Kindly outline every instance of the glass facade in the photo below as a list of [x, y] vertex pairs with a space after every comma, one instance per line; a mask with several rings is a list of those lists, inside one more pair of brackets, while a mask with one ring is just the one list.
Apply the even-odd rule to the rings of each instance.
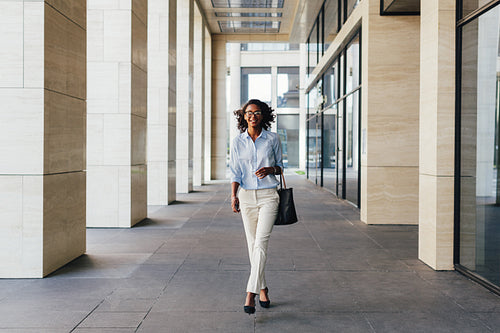
[[258, 99], [271, 105], [272, 97], [272, 87], [271, 67], [241, 67], [241, 103], [242, 105], [251, 98], [254, 99]]
[[242, 43], [240, 47], [241, 47], [241, 51], [253, 51], [257, 52], [266, 51], [298, 51], [300, 47], [299, 48], [299, 44], [279, 43]]
[[308, 155], [307, 174], [309, 179], [317, 184], [329, 189], [339, 197], [347, 200], [359, 206], [360, 200], [359, 193], [360, 161], [360, 100], [361, 96], [360, 45], [359, 32], [334, 60], [329, 68], [318, 82], [315, 88], [308, 93]]
[[299, 83], [300, 85], [299, 67], [277, 67], [277, 108], [299, 108]]
[[[457, 151], [456, 178], [459, 191], [455, 195], [458, 208], [456, 219], [458, 230], [457, 240], [458, 252], [454, 257], [457, 265], [500, 288], [500, 172], [499, 168], [500, 156], [500, 41], [500, 6], [496, 6], [482, 13], [477, 17], [459, 26], [458, 35], [461, 47], [458, 51], [458, 65], [460, 81], [459, 87], [459, 100], [457, 111], [459, 146]], [[474, 10], [487, 1], [463, 1], [463, 13]]]
[[285, 167], [299, 167], [299, 153], [298, 149], [299, 143], [299, 114], [280, 114], [277, 118], [277, 131], [280, 137], [282, 145], [283, 161]]

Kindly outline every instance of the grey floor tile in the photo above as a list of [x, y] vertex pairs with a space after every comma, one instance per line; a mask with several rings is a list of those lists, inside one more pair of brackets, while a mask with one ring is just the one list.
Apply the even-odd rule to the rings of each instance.
[[443, 333], [448, 332], [452, 333], [459, 332], [469, 333], [492, 332], [489, 328], [476, 317], [464, 312], [447, 311], [441, 312], [417, 312], [391, 313], [364, 313], [367, 319], [376, 332], [390, 333], [391, 332], [420, 332], [425, 333], [430, 332]]
[[256, 332], [262, 333], [267, 332], [295, 332], [299, 333], [306, 332], [351, 332], [355, 333], [370, 332], [374, 332], [364, 318], [362, 314], [353, 313], [345, 314], [339, 313], [317, 312], [312, 313], [296, 311], [292, 312], [268, 312], [258, 311], [256, 317]]
[[184, 311], [186, 312], [150, 313], [141, 325], [138, 332], [148, 333], [169, 332], [183, 333], [204, 332], [210, 332], [245, 333], [254, 332], [254, 316], [249, 316], [242, 312], [200, 312]]
[[146, 315], [146, 312], [92, 312], [79, 326], [79, 328], [137, 328], [142, 321]]

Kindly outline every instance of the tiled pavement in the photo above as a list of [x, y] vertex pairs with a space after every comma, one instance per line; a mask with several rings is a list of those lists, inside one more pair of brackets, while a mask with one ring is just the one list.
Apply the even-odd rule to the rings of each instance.
[[245, 241], [240, 217], [232, 213], [229, 206], [229, 184], [213, 184], [200, 187], [193, 193], [178, 196], [179, 202], [167, 207], [151, 207], [150, 219], [131, 229], [89, 229], [87, 233], [87, 253], [45, 279], [26, 279], [0, 280], [0, 332], [100, 332], [424, 332], [500, 332], [500, 298], [456, 272], [434, 272], [417, 259], [417, 226], [368, 226], [359, 221], [359, 212], [347, 203], [336, 200], [331, 194], [313, 185], [300, 176], [289, 175], [288, 182], [293, 187], [301, 222], [295, 225], [275, 227], [270, 242], [267, 276], [272, 304], [270, 309], [257, 308], [256, 315], [243, 314], [244, 290], [249, 272]]

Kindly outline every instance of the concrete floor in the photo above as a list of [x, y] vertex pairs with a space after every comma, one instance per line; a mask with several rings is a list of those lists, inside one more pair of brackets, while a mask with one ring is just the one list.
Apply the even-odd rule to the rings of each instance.
[[150, 219], [131, 229], [89, 229], [87, 233], [88, 250], [86, 254], [44, 279], [0, 280], [0, 332], [232, 332], [500, 332], [500, 298], [456, 272], [434, 272], [417, 259], [417, 226], [368, 226], [359, 221], [359, 212], [347, 203], [336, 200], [331, 194], [313, 185], [300, 176], [290, 175], [287, 179], [294, 192], [301, 222], [291, 226], [275, 227], [270, 242], [267, 275], [272, 305], [268, 310], [257, 307], [256, 315], [246, 315], [242, 309], [249, 270], [245, 241], [240, 217], [231, 212], [229, 202], [229, 184], [213, 184], [200, 187], [193, 193], [178, 196], [179, 202], [167, 207], [151, 207]]

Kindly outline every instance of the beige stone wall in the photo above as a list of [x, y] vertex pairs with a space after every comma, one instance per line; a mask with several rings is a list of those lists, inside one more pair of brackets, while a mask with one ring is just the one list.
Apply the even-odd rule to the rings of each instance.
[[129, 0], [118, 2], [88, 1], [89, 30], [87, 42], [88, 68], [87, 149], [87, 225], [93, 227], [130, 227], [145, 218], [147, 213], [147, 177], [146, 154], [147, 98], [147, 0]]
[[419, 104], [420, 46], [419, 41], [420, 21], [418, 16], [379, 16], [379, 1], [371, 0], [364, 2], [362, 22], [362, 132], [366, 137], [361, 140], [366, 143], [366, 147], [362, 147], [361, 164], [361, 219], [368, 224], [418, 224], [418, 198]]
[[436, 270], [453, 269], [454, 166], [455, 86], [455, 0], [445, 0], [437, 2], [432, 0], [421, 0], [421, 49], [420, 64], [421, 68], [420, 81], [420, 144], [419, 183], [419, 258]]
[[33, 2], [12, 1], [0, 3], [0, 18], [2, 26], [0, 57], [5, 60], [0, 66], [0, 100], [6, 112], [0, 113], [0, 152], [2, 156], [0, 164], [0, 248], [0, 277], [43, 277], [85, 252], [85, 198], [86, 54], [86, 4], [84, 0], [57, 1]]
[[178, 193], [187, 193], [193, 190], [193, 70], [194, 58], [193, 53], [194, 43], [193, 36], [194, 26], [194, 0], [186, 0], [177, 2], [177, 85], [176, 140], [176, 189]]
[[219, 39], [215, 34], [212, 38], [212, 90], [211, 143], [211, 179], [216, 179], [220, 180], [226, 178], [227, 135], [226, 132], [226, 77], [227, 73], [226, 66], [226, 39]]
[[[148, 170], [147, 174], [148, 180], [148, 205], [166, 205], [175, 200], [175, 127], [176, 81], [175, 51], [176, 47], [176, 0], [148, 0], [148, 7], [148, 118], [148, 139], [147, 146]], [[173, 108], [173, 122], [169, 117], [169, 108]], [[170, 132], [174, 133], [173, 137], [169, 139]], [[173, 60], [174, 66], [169, 65]]]

